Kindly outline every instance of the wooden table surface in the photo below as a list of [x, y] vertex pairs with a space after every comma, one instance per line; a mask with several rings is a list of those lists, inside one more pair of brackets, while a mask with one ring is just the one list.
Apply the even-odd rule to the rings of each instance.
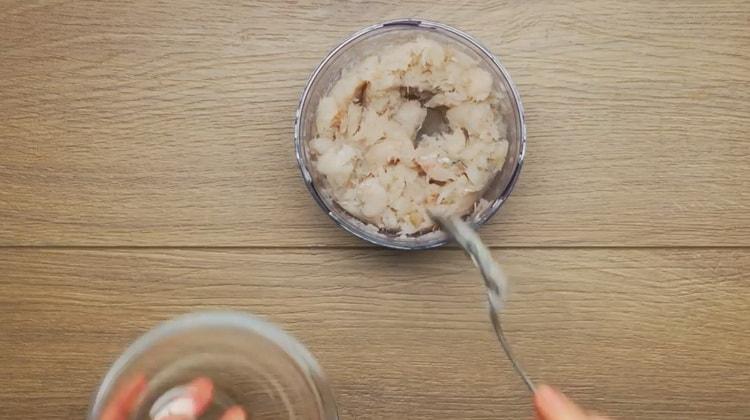
[[620, 419], [747, 419], [750, 415], [750, 165], [750, 3], [743, 1], [482, 1], [478, 2], [392, 1], [61, 1], [0, 0], [0, 377], [0, 419], [72, 419], [85, 417], [90, 396], [108, 367], [130, 341], [160, 321], [197, 309], [228, 308], [260, 314], [297, 336], [316, 355], [329, 376], [344, 419], [531, 419], [529, 396], [500, 351], [485, 317], [481, 283], [462, 253], [451, 247], [429, 252], [405, 253], [373, 248], [341, 231], [319, 210], [303, 186], [294, 158], [292, 135], [295, 106], [308, 75], [328, 50], [358, 28], [386, 19], [418, 16], [441, 21], [472, 33], [499, 55], [518, 85], [527, 112], [529, 145], [525, 168], [510, 201], [481, 232], [514, 279], [506, 322], [510, 339], [534, 379], [556, 384], [582, 403]]

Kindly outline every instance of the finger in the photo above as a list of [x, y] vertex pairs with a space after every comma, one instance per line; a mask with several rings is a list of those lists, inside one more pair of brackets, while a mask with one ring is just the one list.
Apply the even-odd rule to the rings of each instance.
[[248, 417], [245, 412], [243, 408], [239, 406], [233, 406], [226, 411], [219, 420], [248, 420]]
[[541, 385], [537, 390], [534, 396], [534, 401], [537, 412], [539, 416], [542, 420], [587, 420], [588, 418], [585, 412], [562, 393], [549, 386]]
[[200, 416], [208, 407], [213, 397], [214, 386], [212, 380], [206, 377], [200, 377], [187, 384], [187, 393], [192, 400], [194, 405], [193, 409], [196, 416]]
[[137, 374], [119, 386], [102, 415], [100, 420], [122, 420], [126, 419], [130, 412], [134, 410], [147, 386], [147, 381], [144, 374]]

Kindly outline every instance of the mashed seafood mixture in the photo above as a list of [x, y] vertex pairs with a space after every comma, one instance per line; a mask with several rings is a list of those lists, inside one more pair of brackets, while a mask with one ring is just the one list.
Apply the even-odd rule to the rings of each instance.
[[380, 51], [348, 68], [319, 104], [316, 115], [317, 137], [311, 140], [310, 147], [314, 168], [323, 180], [323, 188], [339, 205], [355, 217], [384, 231], [405, 235], [420, 233], [435, 228], [427, 212], [463, 215], [470, 213], [479, 205], [481, 191], [503, 166], [508, 146], [500, 110], [500, 100], [491, 75], [468, 55], [422, 37], [404, 44], [385, 46]]

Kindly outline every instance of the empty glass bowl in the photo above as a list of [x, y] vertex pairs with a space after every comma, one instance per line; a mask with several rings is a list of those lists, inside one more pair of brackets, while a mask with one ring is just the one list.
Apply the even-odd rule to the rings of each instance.
[[150, 420], [169, 417], [162, 414], [167, 410], [185, 410], [186, 404], [191, 411], [197, 397], [186, 403], [185, 397], [192, 394], [186, 390], [198, 381], [211, 384], [212, 392], [200, 393], [209, 402], [199, 420], [216, 420], [237, 408], [246, 412], [246, 418], [256, 420], [302, 419], [319, 420], [338, 420], [337, 409], [331, 392], [321, 370], [312, 355], [296, 340], [271, 324], [251, 316], [232, 312], [190, 314], [163, 324], [138, 339], [115, 363], [105, 377], [98, 391], [88, 416], [88, 420], [109, 420], [113, 418], [132, 420]]
[[355, 218], [338, 205], [326, 192], [312, 165], [308, 143], [316, 136], [315, 117], [319, 102], [328, 92], [331, 87], [341, 76], [342, 70], [381, 49], [385, 45], [411, 41], [418, 35], [431, 39], [462, 52], [477, 59], [483, 68], [493, 76], [493, 88], [499, 91], [502, 99], [501, 112], [506, 128], [506, 137], [509, 144], [505, 163], [483, 192], [482, 198], [489, 202], [489, 206], [483, 206], [465, 219], [476, 228], [491, 218], [508, 197], [520, 172], [525, 153], [526, 137], [523, 109], [519, 95], [507, 72], [494, 55], [467, 34], [448, 26], [434, 22], [408, 19], [385, 22], [364, 29], [356, 33], [330, 52], [312, 74], [303, 92], [297, 111], [295, 125], [295, 138], [296, 154], [303, 178], [312, 196], [320, 206], [340, 227], [361, 238], [375, 244], [396, 249], [426, 249], [446, 244], [448, 236], [440, 230], [407, 236], [384, 232]]

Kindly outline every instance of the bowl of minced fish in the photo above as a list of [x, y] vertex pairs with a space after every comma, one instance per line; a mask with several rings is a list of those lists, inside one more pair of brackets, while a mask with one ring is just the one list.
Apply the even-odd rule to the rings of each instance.
[[333, 50], [314, 71], [305, 88], [297, 112], [295, 126], [296, 155], [306, 185], [316, 201], [337, 224], [354, 235], [378, 245], [399, 249], [423, 249], [437, 247], [447, 242], [448, 238], [431, 218], [436, 214], [460, 216], [476, 227], [490, 219], [507, 199], [520, 172], [525, 153], [526, 135], [522, 104], [516, 88], [499, 60], [471, 36], [443, 24], [419, 20], [398, 20], [375, 25], [357, 32]]

